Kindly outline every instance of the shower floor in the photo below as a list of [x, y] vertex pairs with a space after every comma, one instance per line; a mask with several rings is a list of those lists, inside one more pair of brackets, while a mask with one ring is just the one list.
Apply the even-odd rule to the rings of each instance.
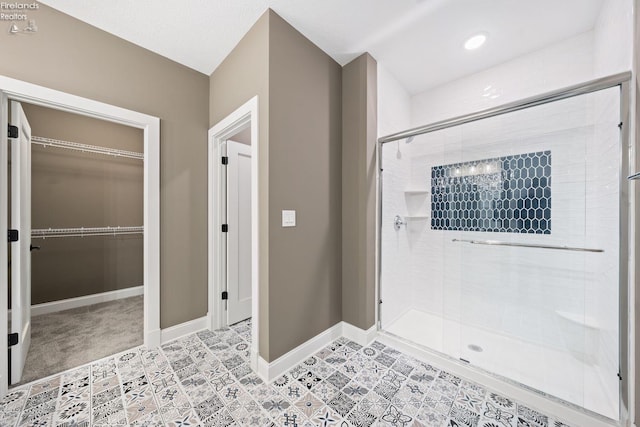
[[[468, 361], [472, 366], [476, 366], [577, 405], [615, 420], [619, 419], [618, 410], [617, 387], [615, 393], [608, 393], [596, 366], [588, 364], [576, 358], [569, 353], [538, 345], [470, 326], [429, 313], [411, 309], [383, 329], [397, 336], [445, 354]], [[472, 351], [469, 346], [479, 346], [483, 351]]]

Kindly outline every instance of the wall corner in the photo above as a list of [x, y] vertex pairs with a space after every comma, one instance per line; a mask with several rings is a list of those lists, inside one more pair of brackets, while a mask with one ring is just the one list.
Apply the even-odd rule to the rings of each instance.
[[375, 324], [375, 313], [376, 253], [375, 249], [376, 235], [376, 193], [377, 189], [376, 156], [377, 132], [377, 63], [370, 54], [366, 52], [343, 67], [342, 74], [342, 228], [342, 320], [366, 331]]

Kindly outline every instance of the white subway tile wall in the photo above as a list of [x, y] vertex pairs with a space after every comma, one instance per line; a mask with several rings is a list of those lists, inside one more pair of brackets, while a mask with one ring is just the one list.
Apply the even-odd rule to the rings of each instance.
[[[507, 367], [512, 378], [612, 418], [618, 418], [618, 276], [618, 210], [620, 149], [617, 129], [619, 98], [611, 92], [590, 95], [588, 102], [567, 99], [560, 114], [557, 105], [493, 119], [414, 138], [410, 145], [403, 141], [386, 144], [383, 149], [382, 277], [382, 326], [395, 333], [404, 333], [412, 339], [502, 374]], [[406, 94], [389, 73], [379, 72], [379, 111], [380, 135], [480, 110], [631, 68], [631, 0], [606, 0], [594, 30], [484, 71], [410, 97], [410, 126], [403, 128], [398, 124], [406, 121], [407, 110], [399, 100], [406, 100]], [[431, 196], [428, 176], [432, 167], [543, 150], [553, 151], [553, 224], [550, 236], [496, 234], [495, 240], [538, 242], [603, 249], [604, 253], [573, 253], [532, 249], [480, 247], [451, 242], [452, 238], [488, 239], [487, 233], [431, 230], [429, 217]], [[466, 347], [483, 340], [490, 344], [480, 354]], [[393, 228], [394, 215], [400, 215], [406, 224], [397, 231]]]

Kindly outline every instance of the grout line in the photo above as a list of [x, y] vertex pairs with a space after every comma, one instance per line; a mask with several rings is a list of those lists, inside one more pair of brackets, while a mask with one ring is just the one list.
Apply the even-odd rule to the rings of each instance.
[[61, 375], [59, 380], [58, 387], [58, 391], [56, 399], [56, 406], [53, 415], [52, 419], [52, 423], [54, 423], [56, 416], [56, 415], [61, 409], [62, 385], [63, 387], [62, 381], [62, 377]]
[[26, 392], [27, 396], [24, 401], [22, 405], [20, 406], [20, 410], [15, 425], [17, 426], [20, 424], [27, 402], [29, 398], [29, 392], [31, 388], [30, 386], [29, 388]]
[[[93, 425], [93, 404], [94, 393], [93, 370], [94, 369], [92, 365], [90, 365], [89, 368], [89, 380], [88, 378], [89, 384], [89, 426]], [[62, 375], [61, 377], [61, 383], [62, 381]]]
[[125, 397], [123, 382], [124, 382], [122, 377], [120, 373], [120, 367], [118, 363], [117, 358], [114, 357], [115, 368], [116, 370], [116, 375], [118, 379], [118, 386], [120, 390], [120, 397], [122, 406], [124, 411], [125, 421], [127, 421], [127, 424], [130, 424], [128, 414]]
[[[162, 407], [158, 398], [153, 390], [153, 385], [151, 381], [147, 367], [141, 354], [139, 353], [142, 362], [142, 366], [145, 377], [147, 380], [149, 389], [151, 393], [154, 403], [156, 404], [158, 416], [164, 424], [168, 424], [169, 421], [166, 421], [161, 411]], [[161, 350], [158, 346], [158, 353], [159, 355]], [[153, 350], [147, 350], [150, 351], [155, 351]]]
[[[160, 351], [167, 362], [170, 372], [168, 376], [172, 376], [176, 381], [176, 387], [184, 396], [189, 403], [191, 407], [190, 411], [192, 411], [200, 422], [201, 424], [204, 420], [200, 420], [200, 415], [195, 411], [195, 407], [190, 397], [183, 387], [182, 383], [172, 365], [170, 360], [164, 352], [163, 346], [169, 344], [173, 344], [184, 337], [179, 337], [169, 343], [166, 343], [158, 347], [159, 351]], [[184, 351], [184, 347], [180, 344], [181, 349]], [[187, 354], [187, 357], [191, 358], [191, 356]], [[197, 405], [198, 403], [194, 404]]]

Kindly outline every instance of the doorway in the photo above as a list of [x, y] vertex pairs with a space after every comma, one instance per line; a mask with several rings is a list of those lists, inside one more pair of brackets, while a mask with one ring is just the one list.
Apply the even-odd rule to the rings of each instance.
[[[0, 127], [7, 129], [14, 118], [9, 116], [9, 102], [27, 103], [137, 128], [142, 130], [144, 159], [143, 164], [143, 203], [142, 226], [144, 231], [143, 244], [143, 290], [144, 294], [143, 315], [144, 344], [149, 348], [160, 344], [159, 290], [159, 119], [154, 117], [95, 101], [13, 79], [0, 76]], [[9, 235], [9, 222], [9, 153], [8, 146], [11, 138], [3, 131], [0, 135], [0, 234]], [[8, 366], [8, 342], [4, 340], [0, 347], [0, 398], [7, 393], [9, 383]], [[0, 316], [5, 316], [0, 323], [0, 336], [8, 333], [8, 296], [6, 292], [0, 292]], [[8, 289], [9, 282], [8, 267], [7, 263], [0, 263], [0, 288]], [[30, 257], [22, 257], [21, 261], [13, 261], [12, 270], [30, 271], [27, 263]], [[25, 313], [31, 308], [30, 296], [26, 293], [21, 298], [23, 311], [20, 317], [26, 319]], [[0, 245], [0, 259], [9, 259], [8, 245]], [[29, 243], [26, 253], [30, 252], [32, 242], [23, 234], [22, 245]], [[24, 334], [21, 343], [26, 344]], [[20, 242], [18, 229], [18, 241], [11, 244]]]
[[226, 141], [226, 187], [227, 191], [226, 196], [227, 230], [226, 234], [227, 262], [226, 300], [227, 304], [227, 326], [249, 319], [251, 315], [251, 207], [251, 145], [249, 128]]
[[11, 164], [10, 226], [19, 232], [19, 241], [11, 243], [10, 257], [21, 269], [10, 269], [10, 332], [19, 339], [10, 349], [10, 385], [15, 386], [46, 377], [140, 345], [143, 340], [143, 160], [143, 133], [140, 129], [22, 102], [10, 101], [11, 123], [19, 126], [18, 138], [10, 138]]
[[258, 372], [258, 341], [259, 305], [258, 301], [259, 277], [258, 273], [259, 219], [258, 155], [259, 151], [257, 114], [258, 98], [254, 97], [209, 130], [209, 303], [209, 316], [210, 328], [214, 330], [241, 322], [247, 322], [242, 326], [251, 329], [251, 368]]

